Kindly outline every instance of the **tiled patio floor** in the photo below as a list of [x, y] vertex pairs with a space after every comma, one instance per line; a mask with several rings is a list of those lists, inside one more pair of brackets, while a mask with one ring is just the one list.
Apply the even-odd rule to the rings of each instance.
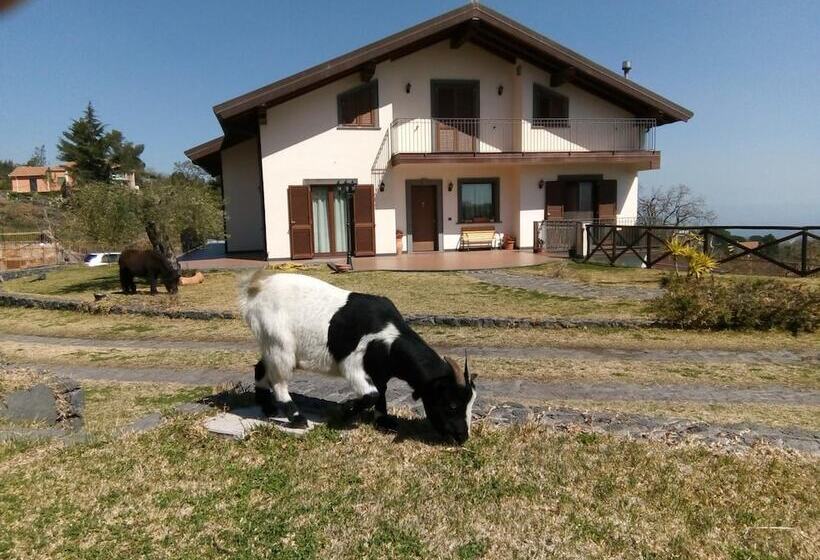
[[[508, 268], [537, 265], [553, 259], [548, 256], [527, 251], [479, 250], [468, 252], [435, 252], [369, 257], [357, 257], [353, 259], [354, 270], [361, 271], [386, 270], [393, 271], [435, 271], [480, 270], [500, 268]], [[260, 268], [269, 263], [281, 263], [289, 261], [266, 261], [262, 253], [239, 253], [225, 254], [223, 243], [213, 243], [179, 258], [183, 269], [227, 269]], [[327, 263], [328, 259], [293, 261], [304, 264]], [[331, 260], [338, 263], [346, 262], [344, 258]]]

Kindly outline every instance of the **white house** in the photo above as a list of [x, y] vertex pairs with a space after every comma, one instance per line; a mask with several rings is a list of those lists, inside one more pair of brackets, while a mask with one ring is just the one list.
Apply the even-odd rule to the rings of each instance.
[[[533, 223], [545, 220], [611, 220], [636, 216], [638, 172], [659, 168], [661, 156], [654, 142], [658, 126], [690, 119], [692, 112], [484, 6], [469, 4], [332, 60], [213, 107], [225, 135], [188, 150], [185, 155], [212, 174], [221, 175], [227, 216], [228, 252], [264, 251], [271, 260], [346, 254], [349, 237], [356, 255], [395, 254], [397, 229], [405, 233], [405, 251], [445, 251], [458, 249], [462, 230], [480, 224], [516, 238], [519, 248], [533, 247]], [[350, 204], [345, 193], [353, 190]]]

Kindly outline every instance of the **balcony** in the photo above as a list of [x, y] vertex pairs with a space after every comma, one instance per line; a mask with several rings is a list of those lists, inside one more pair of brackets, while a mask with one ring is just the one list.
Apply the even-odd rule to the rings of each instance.
[[645, 169], [659, 168], [660, 155], [655, 148], [656, 119], [607, 119], [585, 118], [523, 120], [519, 119], [456, 119], [400, 118], [393, 121], [386, 133], [373, 168], [374, 173], [385, 170], [390, 165], [439, 161], [452, 163], [475, 162], [481, 161], [496, 163], [523, 161], [536, 162], [633, 162]]

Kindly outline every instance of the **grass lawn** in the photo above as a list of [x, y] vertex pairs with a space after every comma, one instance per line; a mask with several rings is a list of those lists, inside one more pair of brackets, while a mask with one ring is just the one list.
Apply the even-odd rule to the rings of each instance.
[[[553, 346], [571, 348], [680, 349], [703, 350], [713, 349], [736, 350], [773, 350], [820, 351], [820, 333], [802, 334], [795, 336], [785, 332], [736, 332], [732, 331], [706, 332], [651, 328], [629, 329], [599, 328], [573, 329], [520, 329], [431, 326], [416, 326], [416, 330], [431, 344], [457, 346], [493, 346], [520, 347]], [[253, 337], [241, 320], [214, 320], [206, 321], [147, 317], [135, 315], [92, 315], [84, 313], [14, 308], [0, 308], [0, 333], [103, 339], [230, 341], [250, 341]]]
[[261, 430], [244, 443], [207, 436], [193, 418], [175, 416], [159, 429], [142, 435], [63, 448], [56, 444], [0, 455], [0, 557], [85, 559], [152, 558], [373, 558], [755, 558], [817, 558], [820, 460], [759, 449], [740, 456], [719, 455], [699, 446], [669, 447], [588, 434], [560, 435], [531, 425], [515, 428], [478, 428], [464, 448], [439, 447], [411, 439], [398, 443], [366, 426], [342, 432], [320, 427], [301, 439]]
[[[602, 317], [613, 318], [643, 316], [643, 304], [631, 302], [605, 302], [554, 296], [521, 289], [501, 287], [481, 282], [467, 275], [456, 272], [361, 272], [337, 275], [322, 267], [309, 267], [301, 272], [350, 290], [388, 296], [403, 313], [417, 313], [517, 317]], [[181, 287], [178, 296], [167, 295], [160, 286], [160, 295], [149, 296], [146, 285], [140, 286], [140, 293], [131, 297], [113, 292], [119, 292], [118, 269], [114, 266], [89, 268], [81, 266], [73, 266], [48, 274], [45, 280], [22, 278], [4, 283], [4, 290], [13, 292], [54, 296], [91, 301], [95, 292], [107, 292], [111, 294], [105, 302], [138, 305], [148, 305], [171, 309], [189, 308], [202, 309], [236, 310], [236, 273], [224, 271], [207, 272], [204, 284]]]

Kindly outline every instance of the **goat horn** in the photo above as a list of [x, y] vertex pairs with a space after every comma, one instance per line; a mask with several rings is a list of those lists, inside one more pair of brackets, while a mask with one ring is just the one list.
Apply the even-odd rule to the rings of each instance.
[[464, 374], [466, 383], [469, 384], [470, 382], [470, 377], [468, 368], [468, 364], [467, 351], [465, 348]]

